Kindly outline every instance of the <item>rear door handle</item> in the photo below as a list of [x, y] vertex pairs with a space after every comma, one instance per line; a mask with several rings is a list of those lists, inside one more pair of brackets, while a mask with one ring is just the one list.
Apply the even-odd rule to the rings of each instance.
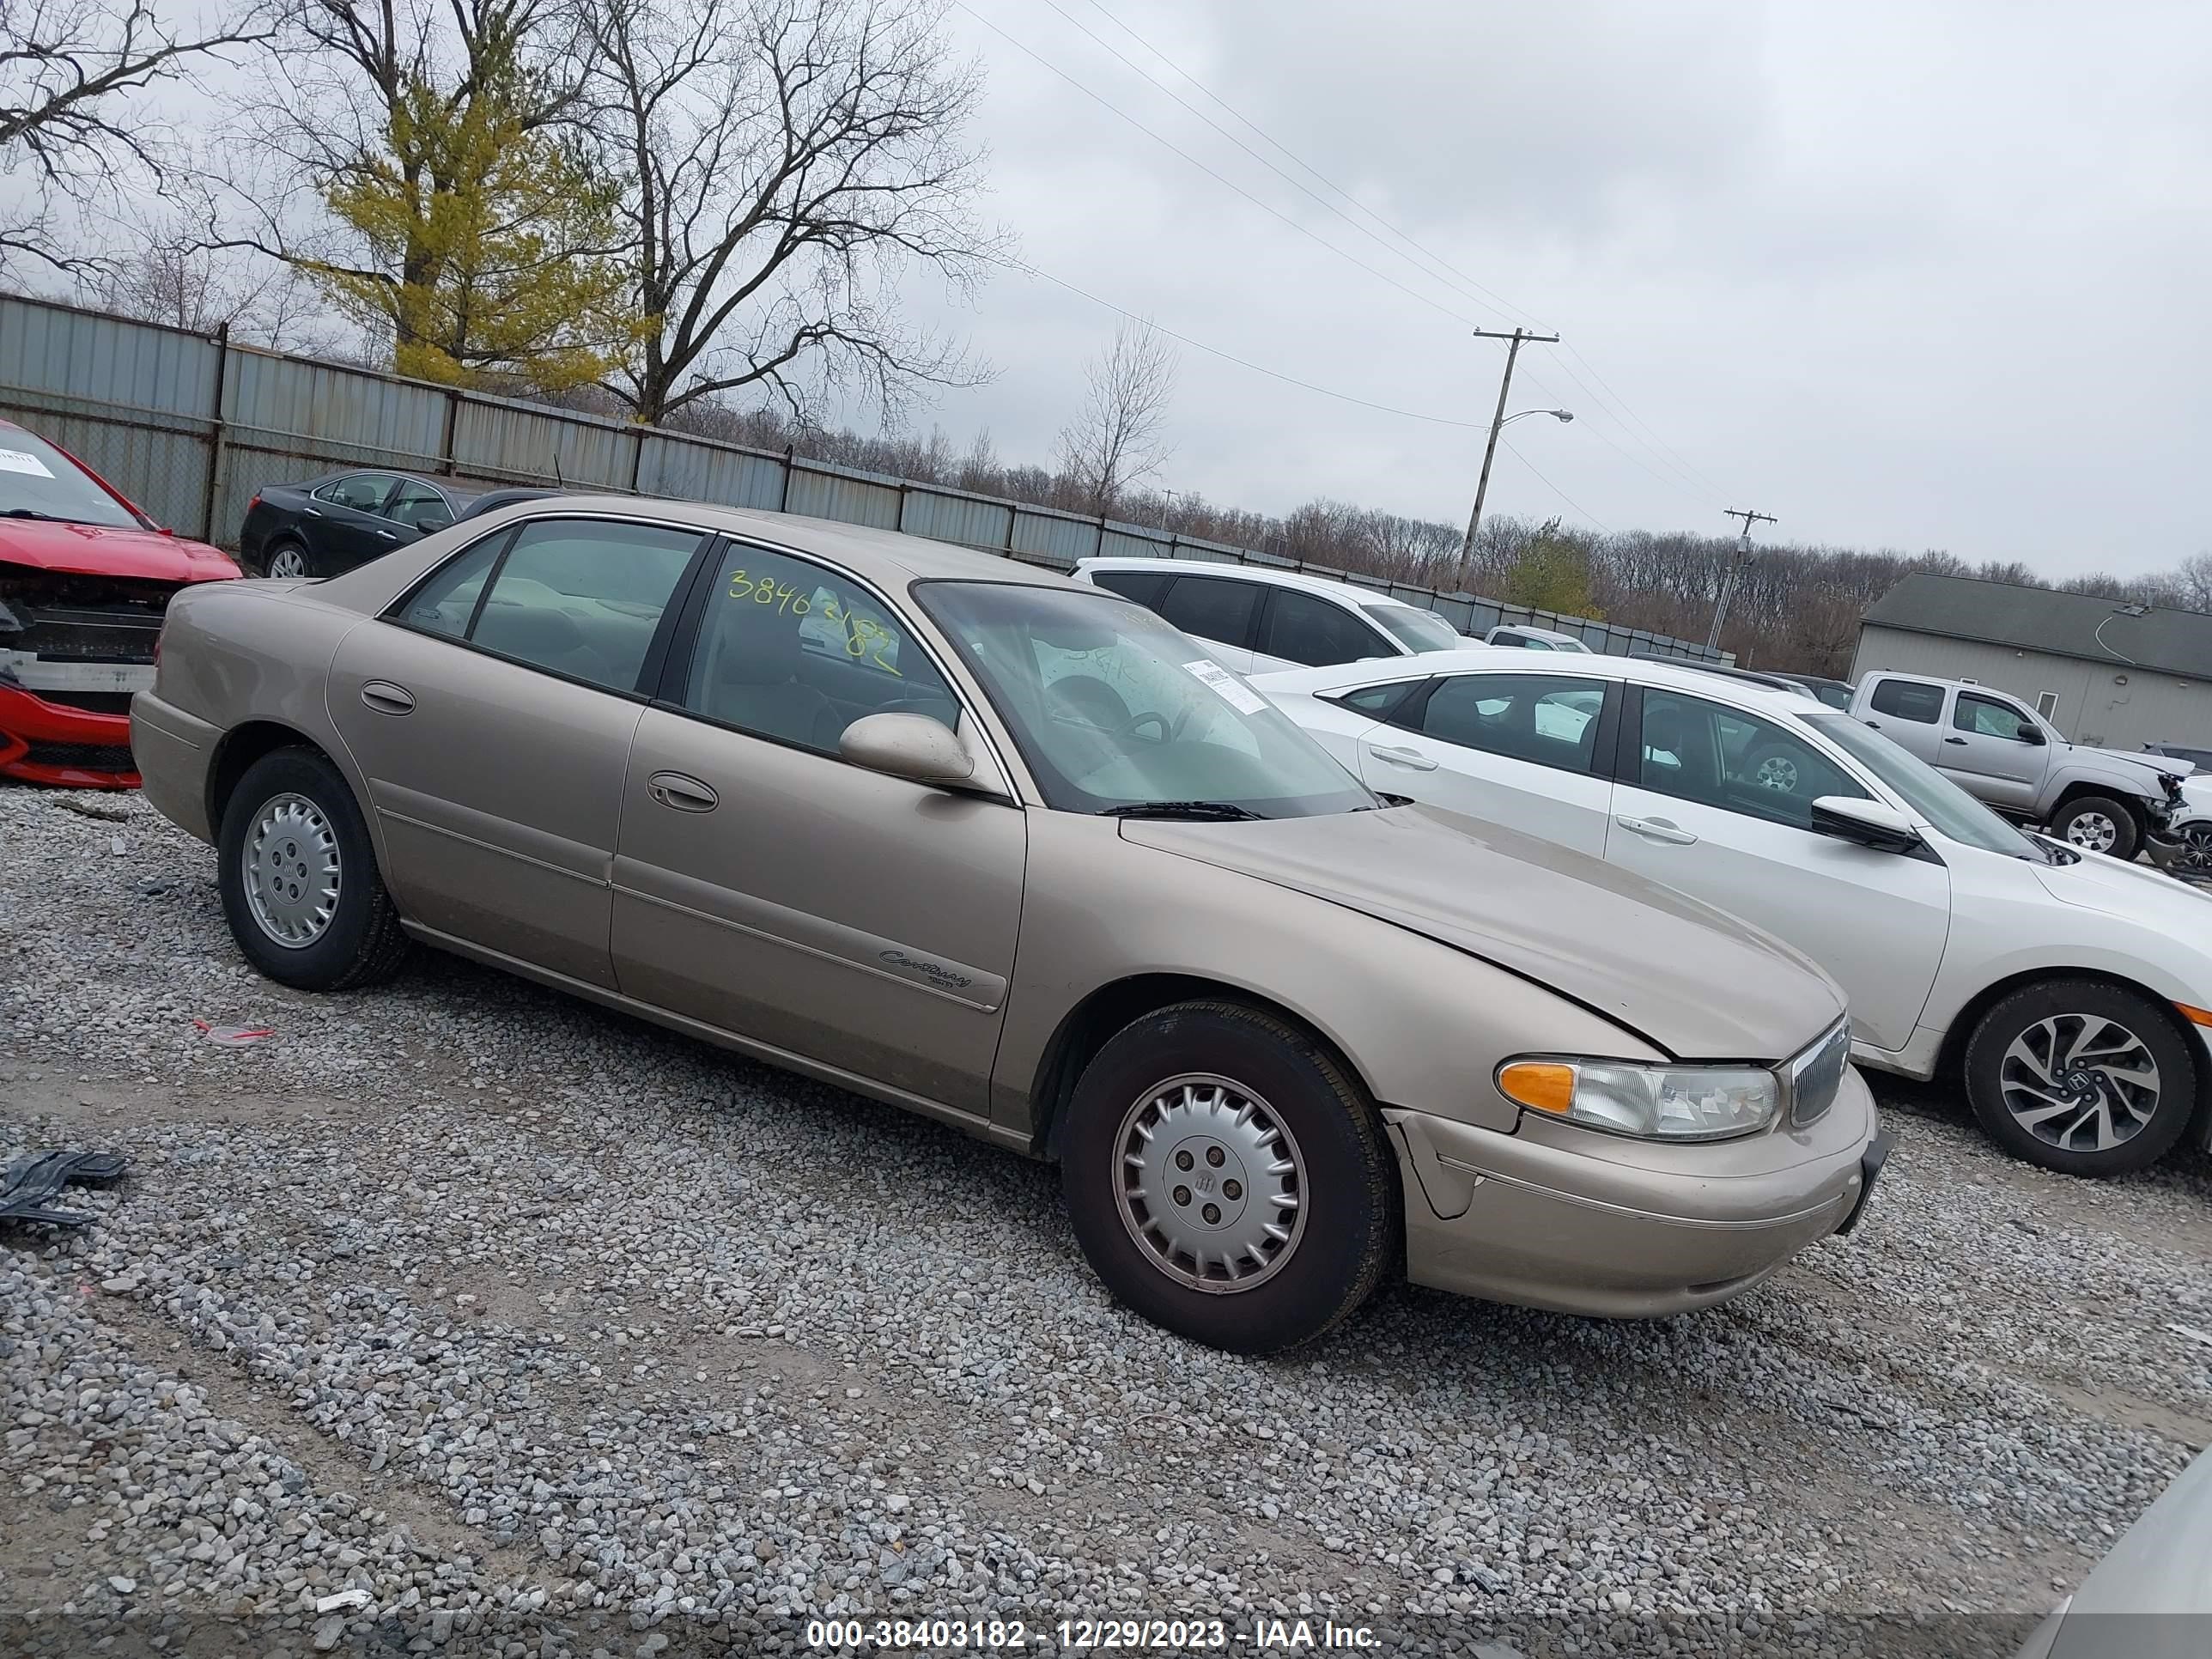
[[1966, 738], [1958, 736], [1947, 736], [1942, 740], [1947, 744], [1966, 746], [1968, 741]]
[[664, 770], [652, 774], [648, 781], [647, 793], [659, 804], [680, 811], [702, 812], [713, 810], [719, 803], [718, 793], [704, 782], [684, 774]]
[[1694, 844], [1698, 839], [1696, 835], [1663, 819], [1650, 819], [1620, 815], [1614, 820], [1620, 827], [1648, 839], [1669, 844], [1683, 845]]
[[323, 515], [319, 508], [312, 506], [307, 506], [302, 510], [305, 516], [314, 518], [319, 518]]
[[1367, 751], [1376, 758], [1413, 770], [1427, 771], [1437, 769], [1438, 762], [1412, 750], [1370, 744]]
[[387, 540], [398, 540], [397, 532], [389, 530], [379, 529], [374, 532], [379, 538]]
[[406, 715], [416, 708], [416, 698], [404, 688], [390, 682], [374, 680], [364, 683], [360, 695], [365, 705], [380, 713], [394, 715]]

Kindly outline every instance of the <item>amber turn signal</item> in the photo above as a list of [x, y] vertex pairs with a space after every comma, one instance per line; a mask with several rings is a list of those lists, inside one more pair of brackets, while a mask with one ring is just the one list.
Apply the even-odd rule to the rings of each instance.
[[1501, 1067], [1497, 1075], [1498, 1086], [1507, 1097], [1522, 1106], [1564, 1115], [1572, 1106], [1576, 1085], [1576, 1067], [1567, 1063], [1529, 1060], [1511, 1062]]

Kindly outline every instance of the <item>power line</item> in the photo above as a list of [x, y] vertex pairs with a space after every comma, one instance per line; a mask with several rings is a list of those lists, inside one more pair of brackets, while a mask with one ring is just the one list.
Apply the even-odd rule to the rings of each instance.
[[1477, 320], [1455, 311], [1373, 266], [1267, 203], [1099, 94], [1074, 76], [1059, 67], [961, 0], [953, 0], [953, 3], [1021, 52], [1112, 113], [1292, 230], [1416, 301], [1455, 320], [1473, 326]]
[[1481, 429], [1486, 423], [1440, 416], [1389, 405], [1338, 391], [1277, 371], [1175, 331], [1118, 305], [1049, 272], [1019, 260], [1013, 260], [1014, 267], [1198, 350], [1282, 383], [1376, 411], [1427, 423], [1464, 429]]
[[[1327, 198], [1277, 164], [1170, 88], [1154, 81], [1138, 64], [1067, 11], [1055, 0], [1042, 0], [1045, 4], [1070, 25], [1116, 59], [1147, 84], [1164, 95], [1322, 209], [1343, 222], [1360, 235], [1366, 237], [1397, 257], [1407, 258], [1403, 252], [1382, 241], [1373, 232]], [[1215, 102], [1273, 145], [1273, 140], [1164, 57], [1102, 7], [1097, 5], [1097, 0], [1090, 0], [1093, 6], [1157, 57]], [[1295, 155], [1285, 149], [1284, 154], [1340, 196], [1346, 193]], [[1425, 276], [1444, 283], [1448, 289], [1453, 286], [1446, 278], [1421, 262], [1407, 259]], [[1370, 218], [1376, 216], [1347, 195], [1346, 199], [1350, 200]], [[1387, 222], [1376, 220], [1388, 228]]]
[[[1437, 280], [1456, 278], [1465, 296], [1481, 295], [1511, 316], [1533, 325], [1535, 322], [1534, 316], [1483, 284], [1360, 202], [1357, 197], [1337, 184], [1218, 95], [1097, 0], [1085, 0], [1087, 3], [1141, 47], [1259, 137], [1397, 240], [1444, 273], [1417, 264], [1425, 273]], [[1605, 390], [1601, 392], [1576, 372], [1571, 364], [1563, 362], [1560, 367], [1597, 406], [1620, 421], [1627, 436], [1651, 449], [1656, 457], [1675, 470], [1696, 493], [1724, 495], [1726, 492], [1681, 458], [1630, 407], [1627, 402], [1577, 349], [1569, 344], [1567, 350]], [[1166, 87], [1158, 88], [1187, 108], [1192, 107]], [[1096, 41], [1097, 37], [1078, 22], [1075, 26]], [[1372, 232], [1362, 231], [1380, 245], [1387, 246]], [[1399, 256], [1416, 264], [1401, 250], [1393, 249]], [[1127, 64], [1129, 61], [1116, 51], [1113, 54]], [[1046, 0], [1056, 12], [1061, 9], [1052, 0]], [[1249, 154], [1250, 149], [1224, 132]], [[1209, 119], [1208, 125], [1222, 130]]]
[[1596, 518], [1552, 481], [1529, 461], [1510, 441], [1503, 441], [1503, 447], [1573, 511], [1601, 532], [1609, 535], [1614, 533], [1610, 526]]

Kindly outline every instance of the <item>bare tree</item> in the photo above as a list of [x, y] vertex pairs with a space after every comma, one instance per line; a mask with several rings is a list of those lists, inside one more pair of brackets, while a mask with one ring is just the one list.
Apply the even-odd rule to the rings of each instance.
[[0, 173], [20, 194], [14, 206], [0, 214], [0, 270], [28, 259], [63, 272], [80, 271], [96, 263], [96, 257], [76, 250], [60, 216], [64, 204], [82, 209], [106, 204], [131, 189], [157, 186], [177, 165], [176, 148], [161, 124], [149, 118], [136, 95], [161, 82], [188, 81], [199, 67], [269, 37], [270, 27], [259, 5], [222, 5], [188, 28], [163, 18], [149, 0], [0, 0]]
[[131, 235], [131, 253], [108, 258], [80, 285], [84, 301], [111, 312], [206, 335], [225, 328], [234, 337], [276, 349], [330, 356], [342, 350], [341, 334], [299, 273], [211, 245], [204, 223], [180, 214], [139, 227]]
[[1109, 349], [1089, 364], [1085, 399], [1078, 416], [1059, 435], [1059, 458], [1062, 472], [1091, 513], [1109, 513], [1124, 491], [1157, 473], [1171, 451], [1164, 438], [1165, 418], [1178, 375], [1176, 356], [1164, 336], [1146, 323], [1131, 319], [1120, 325]]
[[833, 390], [855, 393], [892, 419], [917, 388], [975, 385], [989, 375], [959, 347], [903, 318], [895, 289], [901, 275], [921, 265], [963, 292], [997, 259], [1000, 240], [972, 216], [983, 157], [966, 136], [981, 87], [975, 66], [955, 58], [941, 32], [941, 0], [580, 0], [595, 51], [591, 118], [610, 171], [631, 180], [626, 206], [637, 312], [658, 321], [624, 372], [609, 383], [643, 421], [657, 422], [691, 401], [748, 387], [775, 395], [803, 419]]

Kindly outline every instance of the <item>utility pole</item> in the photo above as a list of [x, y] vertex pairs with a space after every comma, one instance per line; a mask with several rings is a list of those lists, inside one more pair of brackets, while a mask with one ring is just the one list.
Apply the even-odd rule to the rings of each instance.
[[1504, 339], [1510, 343], [1501, 380], [1500, 389], [1478, 483], [1478, 489], [1463, 544], [1455, 581], [1456, 590], [1465, 591], [1468, 568], [1471, 562], [1496, 449], [1505, 414], [1510, 386], [1520, 346], [1525, 342], [1558, 343], [1559, 335], [1537, 335], [1516, 326], [1510, 333], [1475, 330], [1473, 337]]
[[1743, 520], [1740, 548], [1725, 571], [1706, 645], [1709, 651], [1717, 649], [1723, 625], [1739, 573], [1748, 567], [1754, 556], [1750, 541], [1752, 529], [1755, 522], [1779, 522], [1773, 515], [1744, 509], [1725, 509], [1723, 514]]

